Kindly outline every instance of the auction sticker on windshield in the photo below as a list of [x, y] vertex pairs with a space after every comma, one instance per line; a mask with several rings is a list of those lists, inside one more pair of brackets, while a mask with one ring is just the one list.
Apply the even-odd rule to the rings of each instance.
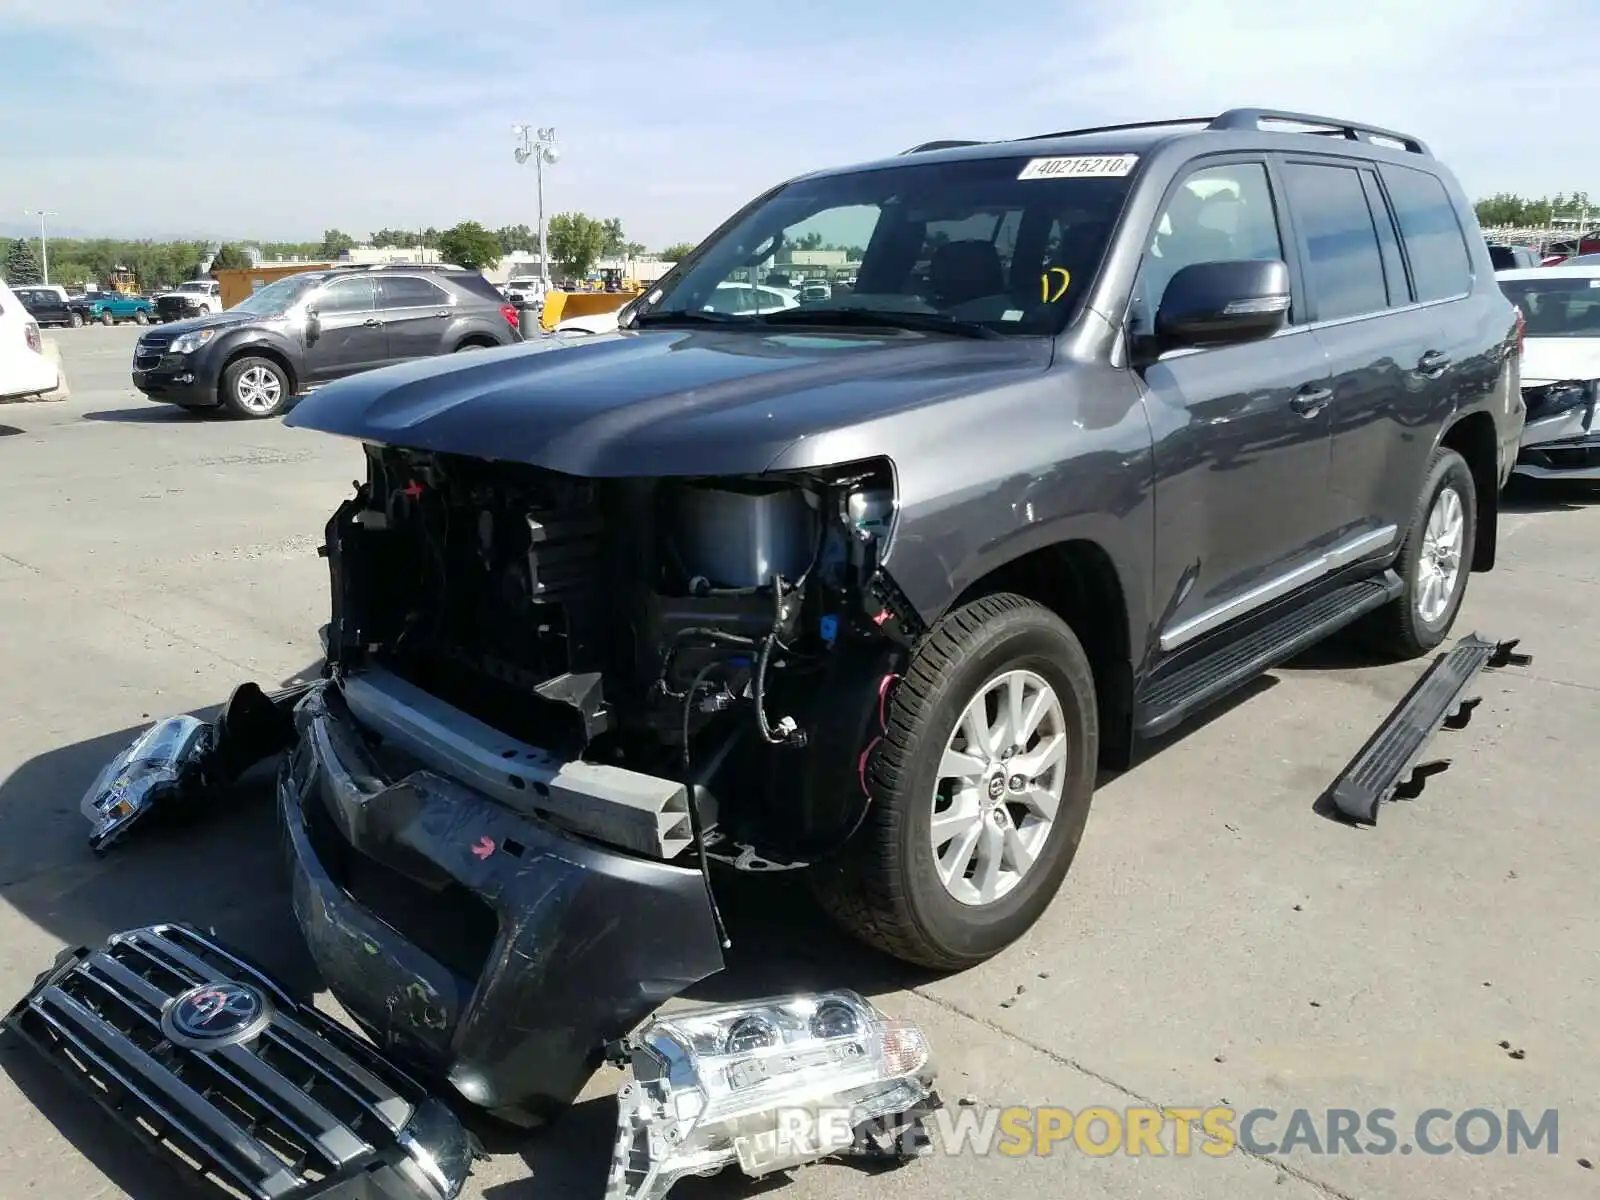
[[1111, 178], [1128, 176], [1138, 160], [1138, 155], [1125, 155], [1074, 156], [1031, 159], [1017, 176], [1018, 180], [1029, 180], [1063, 178]]

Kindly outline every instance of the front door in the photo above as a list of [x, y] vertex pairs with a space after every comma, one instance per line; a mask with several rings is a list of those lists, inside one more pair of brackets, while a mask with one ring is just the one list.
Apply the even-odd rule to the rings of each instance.
[[391, 360], [397, 361], [437, 355], [444, 350], [443, 339], [451, 314], [451, 299], [440, 287], [425, 278], [384, 274], [377, 278], [378, 306], [387, 334], [388, 350]]
[[376, 307], [374, 282], [366, 275], [338, 279], [322, 287], [308, 299], [305, 356], [307, 383], [320, 383], [383, 365], [389, 361], [386, 332]]
[[[1325, 350], [1295, 310], [1289, 327], [1269, 339], [1220, 348], [1171, 352], [1141, 371], [1154, 441], [1156, 483], [1155, 582], [1161, 652], [1173, 652], [1234, 619], [1248, 615], [1322, 574], [1327, 526], [1322, 499], [1329, 479], [1330, 371]], [[1151, 331], [1164, 286], [1181, 267], [1207, 261], [1291, 259], [1269, 173], [1260, 160], [1237, 160], [1193, 169], [1170, 194], [1145, 255], [1130, 314], [1131, 332]]]

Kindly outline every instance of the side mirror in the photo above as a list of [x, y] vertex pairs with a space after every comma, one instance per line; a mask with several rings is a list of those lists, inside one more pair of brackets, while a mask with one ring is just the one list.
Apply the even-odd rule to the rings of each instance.
[[1161, 350], [1217, 347], [1263, 339], [1281, 330], [1287, 322], [1291, 296], [1288, 269], [1282, 260], [1255, 260], [1251, 261], [1217, 261], [1192, 264], [1179, 270], [1167, 284], [1156, 317], [1156, 337]]

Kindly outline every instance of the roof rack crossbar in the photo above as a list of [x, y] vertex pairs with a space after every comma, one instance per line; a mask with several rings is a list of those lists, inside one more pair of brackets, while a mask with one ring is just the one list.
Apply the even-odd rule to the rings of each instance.
[[1020, 141], [1052, 139], [1108, 132], [1115, 132], [1189, 125], [1206, 125], [1213, 121], [1213, 117], [1192, 117], [1125, 123], [1082, 128], [1032, 135], [1016, 139]]
[[1281, 122], [1311, 127], [1304, 132], [1335, 136], [1371, 144], [1393, 142], [1411, 153], [1432, 157], [1428, 147], [1419, 139], [1411, 135], [1375, 126], [1356, 123], [1337, 118], [1265, 108], [1235, 108], [1222, 113], [1208, 123], [1207, 128], [1212, 131], [1237, 130], [1259, 130], [1263, 121]]
[[922, 143], [901, 152], [901, 156], [938, 150], [971, 146], [984, 144], [977, 140], [949, 139], [942, 139]]

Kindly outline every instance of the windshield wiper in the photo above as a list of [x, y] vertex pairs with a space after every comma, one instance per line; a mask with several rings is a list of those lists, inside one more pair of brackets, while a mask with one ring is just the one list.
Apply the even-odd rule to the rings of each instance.
[[664, 326], [674, 324], [707, 324], [724, 325], [732, 323], [741, 324], [750, 324], [749, 318], [724, 313], [712, 312], [678, 311], [677, 310], [640, 313], [633, 318], [633, 327], [641, 328], [656, 325]]
[[778, 324], [890, 328], [924, 332], [936, 332], [981, 339], [1000, 339], [1002, 335], [982, 324], [937, 313], [903, 312], [844, 307], [836, 308], [805, 307], [785, 310], [757, 318], [764, 323]]

